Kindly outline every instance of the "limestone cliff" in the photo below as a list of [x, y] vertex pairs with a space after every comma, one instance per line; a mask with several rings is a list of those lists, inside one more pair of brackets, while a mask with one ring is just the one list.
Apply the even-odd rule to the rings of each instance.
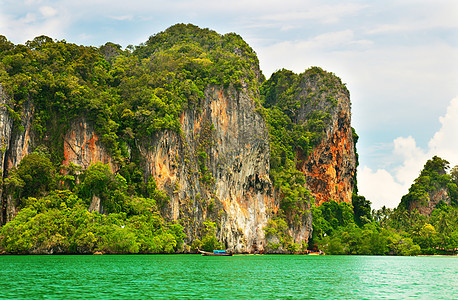
[[[255, 52], [236, 34], [220, 35], [207, 29], [202, 30], [194, 26], [179, 24], [152, 38], [133, 52], [123, 51], [113, 44], [118, 60], [97, 49], [62, 43], [57, 47], [52, 40], [38, 39], [36, 48], [24, 50], [24, 55], [35, 55], [34, 60], [41, 60], [46, 72], [38, 71], [30, 81], [30, 91], [18, 91], [13, 112], [10, 108], [10, 102], [0, 88], [1, 169], [3, 178], [37, 147], [44, 145], [53, 155], [53, 163], [65, 175], [65, 166], [78, 165], [84, 170], [96, 162], [108, 163], [112, 172], [119, 174], [130, 164], [135, 165], [135, 174], [140, 173], [132, 187], [143, 187], [152, 182], [168, 196], [156, 204], [166, 222], [178, 221], [184, 228], [186, 235], [184, 251], [190, 251], [191, 242], [202, 238], [205, 221], [210, 220], [217, 224], [216, 235], [224, 247], [235, 252], [250, 252], [268, 249], [267, 242], [280, 244], [279, 236], [266, 237], [265, 229], [271, 225], [288, 224], [281, 228], [290, 239], [272, 252], [286, 252], [287, 244], [307, 242], [312, 232], [311, 204], [315, 201], [317, 205], [330, 200], [350, 202], [353, 190], [356, 161], [351, 125], [349, 93], [336, 76], [316, 69], [301, 74], [293, 85], [280, 87], [287, 92], [294, 88], [294, 97], [287, 95], [285, 109], [287, 116], [303, 136], [299, 146], [293, 135], [290, 141], [293, 171], [283, 178], [285, 190], [274, 183], [272, 169], [272, 143], [275, 137], [269, 126], [282, 118], [275, 115], [268, 120], [261, 102], [261, 92], [264, 81]], [[2, 202], [1, 224], [10, 221], [17, 212], [17, 206], [10, 193], [0, 190]], [[86, 203], [89, 210], [106, 213], [99, 196], [94, 194]], [[40, 47], [60, 48], [67, 47], [58, 61], [41, 51]], [[64, 56], [70, 52], [86, 62], [69, 66], [65, 64], [73, 58]], [[276, 151], [276, 169], [282, 169], [286, 154]], [[282, 204], [288, 188], [291, 210], [285, 212]], [[296, 182], [286, 182], [296, 175], [302, 177]], [[132, 190], [128, 197], [139, 196], [140, 192]], [[291, 189], [294, 184], [300, 188], [300, 195]], [[62, 75], [61, 70], [74, 73]], [[296, 96], [294, 105], [288, 102]]]
[[[21, 118], [18, 125], [14, 127], [12, 118], [8, 109], [12, 105], [7, 96], [3, 91], [0, 84], [0, 115], [1, 151], [1, 170], [3, 179], [7, 177], [10, 170], [18, 165], [21, 160], [31, 152], [34, 143], [32, 126], [32, 122], [34, 110], [33, 104], [30, 100], [25, 102], [21, 114]], [[4, 185], [0, 188], [2, 203], [2, 210], [1, 217], [2, 223], [10, 221], [17, 213], [17, 209], [16, 204], [13, 200], [11, 195], [6, 195], [4, 192]]]
[[452, 178], [447, 172], [449, 168], [449, 162], [437, 156], [435, 156], [426, 162], [423, 169], [418, 177], [414, 181], [410, 188], [408, 193], [402, 197], [398, 207], [398, 209], [406, 210], [410, 212], [417, 210], [421, 214], [428, 216], [430, 216], [434, 209], [442, 205], [455, 205], [458, 201], [458, 192], [455, 183]]
[[184, 224], [190, 240], [199, 236], [199, 230], [206, 219], [211, 216], [219, 222], [218, 237], [228, 249], [238, 252], [251, 252], [256, 249], [263, 250], [264, 236], [263, 229], [271, 215], [279, 209], [269, 177], [269, 148], [267, 131], [262, 118], [255, 110], [254, 101], [246, 90], [238, 91], [233, 88], [210, 87], [206, 91], [200, 111], [186, 110], [181, 117], [182, 135], [167, 131], [142, 144], [141, 152], [145, 160], [147, 176], [153, 176], [159, 188], [169, 193], [170, 201], [163, 210], [168, 217]]
[[111, 156], [99, 140], [99, 138], [92, 126], [83, 118], [74, 123], [70, 126], [71, 130], [66, 133], [63, 139], [63, 144], [64, 158], [63, 165], [67, 166], [71, 163], [80, 166], [84, 169], [86, 169], [92, 164], [99, 162], [110, 165], [113, 172], [117, 170], [116, 165], [113, 164]]
[[13, 122], [10, 117], [8, 112], [7, 105], [9, 105], [9, 102], [5, 94], [3, 92], [1, 84], [0, 86], [0, 148], [0, 181], [0, 192], [1, 206], [0, 223], [2, 224], [6, 222], [6, 203], [4, 203], [2, 198], [3, 192], [3, 186], [4, 170], [6, 163], [6, 153], [9, 149]]
[[445, 204], [450, 205], [451, 203], [451, 199], [448, 188], [444, 187], [440, 187], [439, 189], [428, 191], [428, 196], [426, 200], [422, 201], [413, 201], [409, 203], [408, 211], [413, 211], [417, 210], [421, 214], [426, 216], [430, 216], [433, 211], [438, 205], [441, 201]]
[[298, 167], [306, 176], [307, 186], [315, 197], [315, 203], [319, 205], [324, 202], [334, 201], [351, 203], [357, 162], [351, 124], [351, 105], [349, 92], [342, 84], [338, 78], [331, 74], [310, 76], [306, 72], [302, 77], [300, 98], [305, 99], [298, 112], [296, 122], [300, 124], [306, 123], [309, 116], [315, 112], [324, 112], [328, 114], [325, 121], [324, 133], [319, 143], [313, 150], [311, 154], [302, 161]]

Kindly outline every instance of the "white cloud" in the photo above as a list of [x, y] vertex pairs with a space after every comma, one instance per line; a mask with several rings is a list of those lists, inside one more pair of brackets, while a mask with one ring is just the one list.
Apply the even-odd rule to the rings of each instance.
[[366, 166], [363, 166], [358, 172], [358, 183], [359, 193], [372, 202], [371, 209], [377, 209], [383, 206], [392, 208], [397, 206], [400, 200], [400, 196], [402, 196], [408, 188], [408, 185], [397, 182], [389, 172], [383, 169], [379, 169], [375, 172]]
[[410, 185], [413, 181], [418, 175], [420, 171], [426, 160], [430, 158], [423, 150], [416, 145], [416, 140], [410, 136], [406, 138], [400, 137], [394, 140], [394, 147], [393, 154], [398, 157], [402, 159], [402, 163], [399, 167], [395, 168], [395, 179], [402, 184], [406, 184]]
[[63, 38], [64, 32], [72, 22], [74, 13], [67, 9], [63, 3], [58, 2], [53, 6], [47, 5], [49, 1], [26, 1], [22, 9], [15, 7], [7, 7], [5, 11], [0, 11], [0, 33], [5, 36], [14, 43], [23, 43], [36, 37], [42, 35], [47, 35], [53, 38]]
[[377, 24], [373, 27], [367, 30], [367, 34], [380, 34], [401, 33], [417, 31], [421, 31], [438, 28], [458, 28], [458, 20], [457, 16], [458, 12], [458, 2], [453, 0], [451, 1], [424, 1], [424, 3], [414, 3], [419, 1], [417, 0], [413, 2], [398, 8], [402, 12], [402, 17], [398, 20], [390, 20], [385, 23]]
[[437, 153], [437, 155], [449, 161], [452, 165], [458, 164], [458, 96], [451, 101], [451, 102], [447, 109], [445, 116], [441, 117], [440, 118], [441, 127], [439, 131], [435, 133], [434, 137], [430, 141], [428, 145], [432, 153]]
[[36, 20], [37, 19], [35, 14], [31, 13], [27, 13], [24, 17], [19, 19], [19, 23], [28, 24], [34, 23]]
[[399, 167], [390, 172], [385, 169], [378, 169], [375, 171], [365, 166], [361, 167], [358, 171], [358, 185], [359, 193], [372, 202], [372, 208], [377, 209], [384, 206], [393, 208], [397, 206], [400, 201], [401, 197], [407, 193], [409, 188], [422, 169], [427, 160], [436, 155], [450, 162], [451, 168], [458, 163], [458, 97], [455, 97], [450, 103], [444, 116], [440, 118], [441, 127], [434, 135], [429, 142], [427, 151], [417, 146], [414, 138], [410, 136], [406, 138], [400, 137], [393, 141], [393, 153], [396, 157], [401, 158], [402, 162]]
[[302, 10], [290, 11], [284, 12], [284, 8], [288, 8], [288, 5], [282, 5], [282, 8], [276, 14], [268, 14], [261, 17], [260, 20], [278, 21], [283, 22], [287, 21], [288, 22], [310, 20], [314, 20], [323, 23], [337, 23], [341, 18], [355, 15], [368, 5], [353, 4], [353, 3], [333, 5], [319, 4], [313, 4], [313, 2], [302, 6]]
[[44, 16], [42, 17], [49, 18], [57, 15], [58, 12], [57, 9], [53, 8], [49, 6], [44, 6], [39, 8], [40, 13]]
[[123, 21], [127, 20], [129, 21], [133, 20], [133, 16], [131, 15], [125, 15], [121, 16], [113, 16], [112, 18], [118, 21]]

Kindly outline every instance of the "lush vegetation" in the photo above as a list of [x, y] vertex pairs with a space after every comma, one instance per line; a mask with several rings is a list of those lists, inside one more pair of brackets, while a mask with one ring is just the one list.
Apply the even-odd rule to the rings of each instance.
[[[376, 211], [370, 211], [370, 202], [361, 196], [353, 196], [353, 210], [345, 204], [327, 203], [313, 210], [313, 221], [314, 229], [312, 242], [313, 246], [322, 249], [328, 254], [401, 255], [436, 254], [451, 254], [456, 253], [458, 246], [458, 209], [455, 196], [458, 191], [456, 184], [457, 174], [457, 166], [448, 175], [448, 162], [438, 157], [433, 157], [425, 166], [397, 208], [391, 209], [384, 207]], [[438, 203], [430, 215], [420, 214], [417, 209], [409, 210], [409, 202], [416, 201], [421, 205], [427, 205], [431, 193], [441, 189], [448, 190], [451, 206], [443, 202]]]
[[[47, 247], [57, 252], [85, 253], [95, 251], [132, 253], [141, 252], [149, 253], [182, 251], [183, 231], [179, 224], [167, 224], [158, 212], [169, 200], [157, 187], [154, 181], [144, 175], [142, 168], [142, 158], [137, 149], [138, 143], [148, 143], [155, 134], [164, 130], [180, 132], [180, 116], [185, 109], [201, 109], [206, 88], [214, 86], [246, 90], [250, 93], [258, 93], [258, 87], [264, 79], [259, 69], [256, 54], [239, 36], [233, 33], [222, 35], [210, 30], [191, 25], [178, 24], [149, 38], [144, 44], [122, 50], [120, 45], [109, 43], [97, 48], [82, 46], [41, 36], [23, 45], [15, 45], [0, 35], [0, 82], [9, 102], [4, 104], [14, 122], [14, 131], [19, 132], [24, 130], [21, 122], [27, 109], [34, 107], [33, 128], [38, 146], [35, 152], [23, 159], [18, 168], [8, 173], [5, 182], [6, 191], [12, 196], [20, 211], [17, 217], [1, 229], [1, 247], [8, 252], [44, 251]], [[107, 165], [97, 164], [83, 171], [77, 166], [63, 167], [63, 137], [73, 123], [82, 119], [88, 121], [94, 128], [119, 169], [114, 175]], [[216, 247], [214, 223], [209, 222], [201, 229], [203, 238], [195, 243], [207, 249], [212, 245]], [[205, 144], [202, 140], [198, 155], [201, 179], [204, 184], [213, 184], [213, 176], [206, 168]], [[86, 212], [95, 198], [100, 199], [105, 215]], [[92, 240], [83, 247], [77, 244], [87, 238]], [[122, 241], [124, 246], [115, 249], [116, 241]]]
[[270, 139], [270, 174], [274, 184], [281, 194], [281, 212], [278, 218], [271, 220], [265, 230], [267, 237], [276, 236], [279, 243], [270, 243], [269, 248], [274, 250], [280, 247], [287, 249], [303, 248], [302, 245], [294, 245], [292, 239], [284, 228], [290, 226], [294, 227], [305, 223], [305, 218], [309, 213], [314, 200], [309, 191], [305, 186], [306, 180], [304, 174], [297, 169], [301, 163], [322, 140], [326, 126], [330, 120], [331, 110], [337, 106], [337, 100], [333, 97], [341, 91], [348, 92], [338, 77], [317, 67], [313, 67], [300, 74], [296, 74], [291, 71], [283, 69], [273, 74], [270, 79], [263, 83], [260, 90], [262, 108], [258, 109], [267, 123]]
[[[206, 88], [216, 86], [244, 89], [261, 101], [255, 105], [267, 124], [270, 138], [270, 176], [281, 197], [280, 210], [264, 229], [270, 250], [286, 249], [292, 253], [312, 248], [321, 249], [330, 254], [393, 254], [402, 255], [444, 253], [458, 247], [458, 166], [448, 172], [448, 162], [437, 157], [429, 160], [398, 208], [371, 211], [370, 202], [362, 196], [353, 195], [352, 204], [331, 202], [316, 206], [310, 193], [305, 187], [305, 175], [297, 169], [323, 138], [324, 131], [337, 104], [336, 95], [349, 92], [339, 78], [314, 66], [300, 75], [287, 70], [276, 71], [267, 82], [259, 70], [257, 58], [253, 50], [236, 34], [220, 35], [213, 31], [190, 25], [179, 24], [151, 37], [145, 44], [123, 50], [119, 45], [108, 43], [98, 48], [81, 46], [41, 36], [23, 45], [15, 45], [0, 35], [0, 83], [9, 100], [5, 106], [14, 123], [14, 132], [24, 131], [21, 121], [25, 110], [34, 107], [33, 130], [39, 143], [33, 153], [25, 157], [16, 168], [10, 171], [2, 184], [20, 212], [13, 220], [0, 228], [0, 251], [12, 253], [91, 253], [98, 251], [109, 253], [170, 253], [199, 248], [210, 250], [224, 246], [217, 239], [217, 224], [208, 218], [191, 244], [184, 249], [185, 234], [182, 224], [165, 220], [159, 212], [169, 200], [151, 178], [145, 177], [142, 168], [142, 158], [136, 147], [137, 143], [148, 143], [150, 137], [163, 130], [181, 132], [180, 116], [185, 109], [201, 109]], [[120, 169], [114, 175], [108, 165], [97, 163], [84, 170], [75, 165], [63, 166], [63, 135], [73, 123], [84, 118], [92, 125]], [[212, 124], [204, 124], [204, 133], [198, 141], [197, 157], [199, 180], [206, 186], [214, 185], [215, 179], [207, 167], [208, 151], [211, 144]], [[446, 190], [451, 206], [440, 202], [429, 217], [410, 209], [412, 204], [425, 205], [430, 203], [434, 191]], [[289, 230], [306, 224], [311, 212], [313, 219], [313, 235], [309, 243], [295, 244]], [[103, 208], [101, 214], [89, 208], [98, 204]], [[212, 197], [208, 206], [210, 212], [216, 204]]]
[[449, 169], [449, 162], [436, 156], [428, 161], [418, 177], [409, 189], [409, 193], [402, 197], [400, 206], [405, 209], [409, 209], [409, 206], [414, 203], [425, 206], [431, 201], [431, 194], [441, 189], [445, 189], [449, 196], [452, 204], [458, 205], [458, 190], [456, 180], [452, 180], [453, 174], [447, 174], [447, 170]]
[[[126, 178], [119, 174], [113, 175], [108, 166], [98, 162], [79, 174], [61, 175], [53, 170], [49, 155], [36, 151], [23, 159], [6, 181], [7, 188], [14, 191], [20, 211], [16, 217], [0, 229], [0, 250], [10, 253], [92, 253], [98, 251], [106, 253], [172, 253], [183, 250], [183, 241], [185, 237], [182, 226], [177, 223], [166, 223], [158, 211], [156, 203], [166, 197], [151, 184], [148, 191], [148, 197], [137, 195], [129, 195]], [[98, 199], [107, 214], [89, 211], [90, 204]]]
[[52, 163], [62, 162], [62, 134], [75, 120], [84, 117], [92, 123], [107, 148], [119, 164], [130, 158], [127, 148], [161, 130], [180, 131], [179, 117], [185, 108], [199, 108], [207, 86], [232, 86], [238, 89], [244, 87], [254, 92], [263, 78], [258, 68], [258, 60], [253, 50], [237, 34], [220, 35], [213, 31], [190, 25], [179, 24], [149, 38], [146, 43], [122, 51], [119, 45], [108, 43], [98, 48], [81, 46], [64, 41], [54, 41], [49, 37], [41, 36], [23, 45], [15, 45], [0, 35], [0, 82], [12, 101], [7, 106], [18, 130], [21, 130], [21, 115], [28, 101], [32, 101], [35, 108], [33, 128], [40, 140], [46, 140], [49, 147], [60, 151], [53, 151]]

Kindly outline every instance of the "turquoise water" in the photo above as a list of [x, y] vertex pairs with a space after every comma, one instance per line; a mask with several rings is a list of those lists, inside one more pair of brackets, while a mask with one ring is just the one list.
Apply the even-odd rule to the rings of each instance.
[[430, 299], [458, 299], [458, 257], [398, 257], [376, 256], [289, 256], [273, 255], [259, 256], [205, 257], [198, 255], [116, 255], [111, 256], [0, 256], [0, 299], [150, 299], [255, 299], [372, 299], [376, 298], [399, 299], [411, 298]]

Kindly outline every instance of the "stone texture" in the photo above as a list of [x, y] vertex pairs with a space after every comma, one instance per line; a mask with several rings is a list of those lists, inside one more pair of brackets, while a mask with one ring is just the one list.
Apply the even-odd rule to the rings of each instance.
[[6, 105], [9, 105], [10, 103], [7, 97], [4, 93], [1, 84], [0, 87], [0, 199], [1, 209], [0, 220], [0, 224], [6, 223], [6, 201], [3, 200], [3, 175], [5, 171], [6, 163], [6, 154], [9, 149], [12, 131], [13, 121], [10, 117]]
[[116, 172], [116, 167], [112, 160], [112, 158], [103, 146], [93, 128], [84, 118], [71, 125], [70, 130], [66, 133], [63, 140], [64, 158], [63, 164], [67, 166], [71, 163], [81, 166], [86, 169], [92, 164], [98, 162], [102, 162], [111, 166], [112, 172]]
[[[33, 139], [34, 135], [32, 129], [32, 125], [34, 108], [30, 100], [24, 102], [21, 117], [21, 124], [16, 128], [13, 127], [13, 121], [9, 115], [6, 105], [10, 105], [8, 98], [4, 93], [0, 84], [0, 122], [1, 162], [2, 179], [6, 177], [11, 169], [17, 167], [21, 160], [26, 156], [31, 153], [33, 145]], [[17, 214], [17, 208], [15, 203], [10, 195], [5, 195], [3, 183], [0, 192], [0, 198], [2, 203], [1, 224], [8, 222]]]
[[[205, 220], [211, 219], [217, 222], [217, 236], [226, 248], [236, 253], [263, 251], [266, 244], [264, 229], [269, 219], [278, 213], [281, 194], [275, 191], [269, 176], [270, 160], [269, 137], [264, 120], [256, 111], [254, 101], [257, 96], [245, 89], [211, 87], [206, 89], [205, 96], [195, 108], [189, 108], [181, 114], [181, 132], [162, 131], [136, 144], [142, 160], [145, 177], [153, 177], [158, 187], [169, 196], [170, 201], [160, 206], [162, 215], [168, 220], [179, 220], [185, 229], [188, 245], [196, 238], [201, 238]], [[313, 110], [325, 110], [331, 114], [324, 137], [318, 147], [305, 158], [298, 153], [301, 162], [297, 167], [306, 174], [309, 188], [319, 204], [331, 200], [351, 202], [356, 161], [350, 123], [350, 104], [348, 92], [341, 90], [335, 97], [337, 101], [335, 105], [326, 100], [327, 93], [321, 95], [320, 101], [304, 102], [297, 114], [297, 124], [303, 124]], [[64, 165], [75, 164], [86, 168], [99, 161], [110, 165], [113, 172], [117, 171], [117, 166], [101, 143], [92, 126], [82, 118], [70, 126], [70, 130], [63, 137]], [[3, 169], [8, 170], [17, 165], [23, 157], [31, 152], [34, 141], [34, 135], [31, 129], [34, 108], [30, 102], [25, 102], [21, 123], [23, 131], [13, 132], [12, 123], [4, 109], [0, 111], [0, 130], [5, 138], [4, 144], [9, 145], [2, 154]], [[311, 212], [303, 215], [299, 223], [289, 229], [295, 243], [308, 242], [312, 229], [312, 216]], [[11, 197], [3, 195], [2, 222], [8, 222], [16, 213]], [[302, 97], [306, 98], [307, 93], [320, 90], [318, 82], [304, 78]], [[91, 210], [103, 211], [100, 201], [94, 198], [91, 204]], [[7, 101], [2, 95], [1, 101]]]
[[429, 191], [429, 198], [425, 202], [413, 201], [409, 204], [408, 210], [411, 211], [417, 210], [421, 214], [427, 216], [431, 216], [432, 212], [437, 206], [437, 204], [441, 201], [449, 205], [451, 204], [451, 199], [448, 193], [448, 189], [445, 187], [441, 187], [437, 189]]
[[[225, 246], [235, 252], [251, 252], [255, 250], [262, 250], [265, 244], [263, 228], [272, 214], [277, 213], [278, 205], [269, 176], [269, 140], [266, 126], [260, 115], [255, 110], [254, 101], [246, 91], [241, 92], [231, 88], [225, 89], [213, 87], [206, 90], [205, 99], [199, 104], [200, 110], [186, 110], [181, 117], [182, 135], [166, 132], [156, 137], [142, 146], [141, 152], [146, 159], [146, 171], [149, 176], [153, 176], [159, 188], [167, 192], [171, 199], [164, 211], [167, 217], [174, 220], [180, 219], [186, 226], [188, 238], [199, 237], [199, 230], [206, 219], [210, 217], [218, 221], [218, 236]], [[207, 174], [210, 180], [202, 179]]]
[[[307, 121], [307, 117], [314, 111], [328, 112], [330, 116], [325, 129], [325, 133], [320, 143], [312, 152], [308, 157], [301, 159], [298, 168], [306, 175], [307, 187], [312, 193], [315, 199], [315, 202], [318, 206], [324, 202], [334, 201], [351, 203], [353, 190], [355, 184], [354, 179], [357, 164], [357, 160], [354, 148], [355, 147], [351, 125], [351, 105], [348, 90], [342, 87], [340, 81], [337, 77], [333, 78], [335, 89], [331, 91], [322, 90], [323, 84], [319, 79], [315, 78], [303, 77], [301, 98], [305, 99], [312, 93], [316, 96], [304, 102], [297, 115], [296, 123], [301, 124]], [[331, 96], [334, 100], [329, 100]]]

